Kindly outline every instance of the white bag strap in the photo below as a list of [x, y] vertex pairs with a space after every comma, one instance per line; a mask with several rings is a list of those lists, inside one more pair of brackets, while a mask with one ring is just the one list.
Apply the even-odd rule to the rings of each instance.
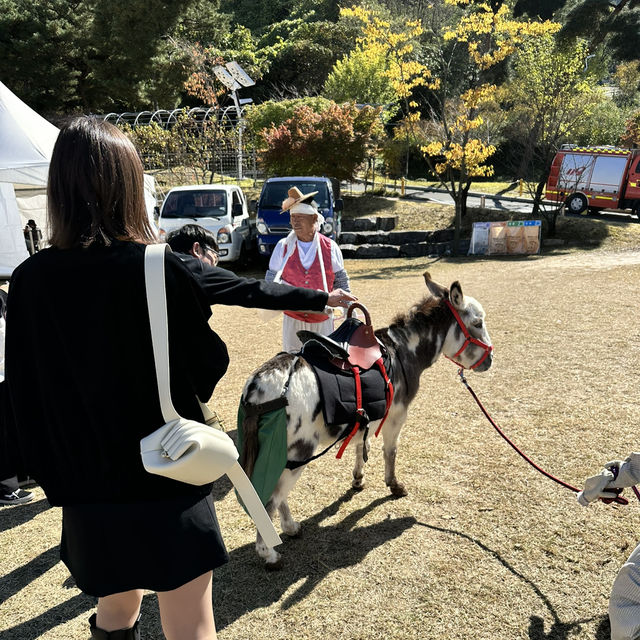
[[168, 244], [155, 244], [146, 246], [145, 257], [145, 282], [156, 374], [161, 409], [164, 420], [168, 422], [180, 418], [171, 400], [170, 385], [168, 328], [165, 275], [165, 253], [171, 250]]
[[[169, 355], [168, 342], [168, 325], [165, 278], [165, 253], [171, 250], [168, 244], [147, 245], [145, 252], [145, 283], [159, 396], [163, 417], [166, 423], [180, 418], [172, 403], [170, 391]], [[272, 547], [282, 543], [273, 524], [254, 488], [241, 466], [236, 461], [227, 474], [241, 498], [265, 543]]]

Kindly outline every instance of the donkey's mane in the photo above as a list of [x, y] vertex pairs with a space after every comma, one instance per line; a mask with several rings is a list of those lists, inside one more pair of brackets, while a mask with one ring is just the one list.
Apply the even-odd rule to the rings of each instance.
[[389, 327], [390, 328], [401, 328], [407, 326], [419, 313], [427, 317], [436, 309], [438, 308], [441, 298], [437, 298], [431, 295], [427, 295], [416, 305], [412, 307], [407, 311], [399, 314], [394, 317]]

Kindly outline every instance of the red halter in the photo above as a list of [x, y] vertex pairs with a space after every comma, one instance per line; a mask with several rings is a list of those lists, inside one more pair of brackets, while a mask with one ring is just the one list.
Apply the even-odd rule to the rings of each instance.
[[445, 299], [445, 302], [451, 311], [465, 337], [465, 341], [460, 349], [456, 352], [452, 358], [446, 357], [463, 369], [467, 368], [455, 360], [469, 345], [471, 343], [482, 348], [485, 351], [477, 362], [469, 368], [474, 369], [480, 365], [488, 356], [493, 351], [493, 346], [490, 346], [479, 340], [471, 336], [467, 328], [460, 317], [460, 316], [449, 300]]

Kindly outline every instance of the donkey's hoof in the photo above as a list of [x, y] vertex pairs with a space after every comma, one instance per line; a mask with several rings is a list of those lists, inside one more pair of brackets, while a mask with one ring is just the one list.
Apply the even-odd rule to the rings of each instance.
[[353, 480], [352, 484], [352, 488], [356, 491], [361, 491], [365, 488], [365, 484], [364, 481], [360, 480]]
[[275, 561], [271, 562], [265, 562], [265, 569], [268, 571], [278, 571], [282, 569], [283, 565], [282, 559], [280, 555]]
[[302, 536], [302, 528], [299, 522], [294, 522], [285, 528], [284, 524], [282, 528], [284, 533], [291, 538], [298, 538]]
[[408, 492], [405, 487], [403, 483], [394, 483], [388, 486], [392, 494], [397, 497], [404, 497], [408, 495]]

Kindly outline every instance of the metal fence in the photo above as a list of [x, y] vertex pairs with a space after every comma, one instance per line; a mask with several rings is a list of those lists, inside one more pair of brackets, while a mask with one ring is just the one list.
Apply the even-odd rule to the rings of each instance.
[[99, 117], [116, 125], [127, 125], [133, 129], [153, 124], [169, 131], [188, 122], [188, 139], [164, 147], [160, 144], [151, 145], [139, 144], [141, 155], [146, 170], [156, 171], [161, 170], [188, 172], [192, 171], [196, 176], [198, 182], [212, 182], [239, 181], [247, 178], [255, 181], [260, 177], [255, 146], [246, 128], [243, 109], [238, 113], [234, 105], [224, 108], [198, 108], [115, 113], [109, 113]]

